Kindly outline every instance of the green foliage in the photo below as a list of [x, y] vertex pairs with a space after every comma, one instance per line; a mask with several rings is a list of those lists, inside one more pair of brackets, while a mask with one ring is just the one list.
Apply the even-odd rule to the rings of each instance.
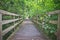
[[[48, 22], [51, 20], [58, 20], [58, 15], [56, 14], [54, 15], [48, 16], [46, 15], [40, 16], [40, 23], [43, 24], [39, 26], [40, 30], [42, 30], [49, 38], [53, 40], [57, 40], [57, 38], [55, 34], [57, 30], [57, 25], [56, 24], [52, 24]], [[44, 21], [44, 25], [43, 23]]]
[[25, 17], [25, 14], [29, 15], [31, 17], [37, 14], [41, 14], [44, 13], [58, 9], [60, 9], [59, 5], [60, 7], [60, 0], [0, 0], [0, 9], [1, 9], [11, 12], [17, 13], [21, 15], [24, 15]]
[[3, 15], [2, 20], [8, 20], [14, 18], [11, 16]]
[[12, 29], [12, 30], [7, 33], [7, 34], [3, 36], [2, 40], [6, 40], [14, 31], [14, 29]]
[[14, 23], [13, 22], [8, 24], [2, 25], [2, 30], [4, 30], [10, 26], [14, 25]]
[[58, 20], [58, 14], [53, 14], [55, 15], [51, 15], [49, 19], [52, 20]]

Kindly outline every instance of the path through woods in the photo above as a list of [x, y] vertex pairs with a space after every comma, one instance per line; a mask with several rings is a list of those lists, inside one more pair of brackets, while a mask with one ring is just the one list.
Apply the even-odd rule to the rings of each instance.
[[22, 22], [20, 30], [15, 34], [14, 40], [47, 40], [42, 33], [37, 30], [33, 22], [29, 20], [26, 20]]

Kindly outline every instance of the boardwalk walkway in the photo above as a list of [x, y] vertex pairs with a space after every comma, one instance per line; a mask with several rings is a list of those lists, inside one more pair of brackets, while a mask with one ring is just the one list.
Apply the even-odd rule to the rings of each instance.
[[21, 28], [20, 29], [15, 35], [14, 40], [48, 40], [42, 35], [43, 34], [39, 32], [35, 27], [34, 23], [29, 20], [27, 20], [23, 21], [23, 23], [21, 24]]

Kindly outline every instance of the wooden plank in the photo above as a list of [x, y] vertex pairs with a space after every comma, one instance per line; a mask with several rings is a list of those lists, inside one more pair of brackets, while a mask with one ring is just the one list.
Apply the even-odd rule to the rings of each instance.
[[17, 23], [15, 24], [14, 25], [9, 27], [2, 32], [2, 34], [3, 36], [11, 30], [17, 25], [20, 23]]
[[19, 27], [6, 39], [8, 40], [14, 40], [14, 36], [17, 31], [18, 31]]
[[57, 11], [53, 11], [46, 14], [59, 14], [60, 12], [60, 10], [55, 10]]
[[14, 26], [17, 26], [22, 20], [21, 21], [17, 23], [12, 26], [9, 27], [2, 32], [3, 37], [6, 33], [7, 33], [14, 28], [16, 27]]
[[56, 34], [57, 38], [57, 40], [60, 40], [60, 14], [58, 14], [58, 25]]
[[0, 40], [2, 40], [2, 14], [0, 14]]
[[60, 14], [58, 14], [58, 28], [60, 28]]
[[60, 14], [60, 10], [56, 10], [55, 13], [58, 14], [56, 13]]
[[42, 24], [37, 21], [34, 20], [35, 23], [42, 25]]
[[58, 24], [58, 21], [50, 20], [49, 23], [54, 24]]
[[19, 16], [19, 15], [12, 13], [2, 10], [0, 10], [0, 14], [10, 15], [15, 16]]
[[[13, 16], [13, 19], [15, 19], [15, 16]], [[15, 25], [15, 20], [14, 23]], [[15, 27], [14, 30], [15, 32]]]
[[2, 21], [2, 24], [6, 24], [17, 21], [18, 19], [19, 21], [18, 17], [17, 19], [5, 20]]
[[21, 20], [23, 19], [21, 18], [20, 18]]
[[50, 12], [47, 14], [57, 14], [54, 12]]

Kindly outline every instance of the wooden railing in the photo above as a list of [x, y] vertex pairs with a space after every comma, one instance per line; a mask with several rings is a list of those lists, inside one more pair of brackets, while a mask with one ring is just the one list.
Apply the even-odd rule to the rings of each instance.
[[[45, 26], [37, 20], [39, 20], [40, 19], [36, 18], [34, 18], [31, 20], [39, 26]], [[50, 37], [47, 36], [42, 32], [47, 39], [48, 40], [52, 40], [48, 38]], [[40, 31], [44, 30], [40, 27], [38, 27], [38, 30]], [[43, 30], [40, 30], [41, 29]]]
[[[49, 23], [54, 24], [58, 25], [57, 26], [57, 32], [54, 34], [57, 36], [57, 40], [60, 40], [60, 10], [55, 10], [57, 11], [53, 11], [46, 14], [51, 15], [57, 14], [58, 16], [58, 20], [50, 20]], [[33, 17], [33, 21], [38, 24], [41, 25], [42, 25], [40, 22], [39, 23], [37, 18], [34, 19]], [[35, 21], [35, 19], [36, 19], [36, 20]]]
[[58, 20], [57, 21], [55, 20], [50, 20], [49, 23], [53, 24], [57, 24], [58, 25], [57, 28], [57, 32], [54, 34], [57, 36], [57, 40], [60, 40], [60, 10], [56, 10], [56, 11], [49, 12], [48, 15], [51, 15], [58, 14]]
[[[14, 29], [14, 32], [6, 40], [10, 40], [11, 37], [12, 37], [13, 34], [16, 32], [17, 29], [19, 28], [17, 27], [17, 29], [15, 27], [21, 22], [22, 22], [22, 20], [19, 15], [2, 10], [0, 10], [0, 40], [2, 40], [3, 36], [8, 33], [9, 31], [11, 31], [12, 29]], [[9, 16], [13, 16], [13, 19], [10, 19], [10, 20], [2, 20], [2, 15], [9, 15]], [[14, 25], [10, 26], [9, 27], [3, 30], [2, 30], [2, 25], [4, 25], [9, 23], [12, 23], [13, 21]], [[15, 17], [18, 17], [17, 19]], [[16, 21], [17, 21], [17, 22]], [[15, 23], [16, 22], [16, 23]]]

